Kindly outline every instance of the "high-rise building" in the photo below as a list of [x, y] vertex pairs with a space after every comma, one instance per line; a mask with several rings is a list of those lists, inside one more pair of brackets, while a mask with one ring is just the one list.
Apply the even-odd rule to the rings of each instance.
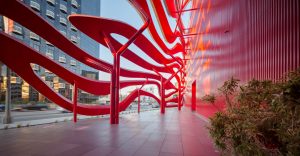
[[[99, 58], [99, 45], [94, 41], [88, 38], [76, 29], [67, 19], [68, 16], [72, 14], [86, 14], [98, 16], [100, 15], [100, 0], [94, 0], [86, 2], [79, 0], [23, 0], [24, 5], [25, 4], [46, 20], [71, 41], [75, 44], [79, 46], [84, 50], [94, 56]], [[98, 79], [98, 72], [94, 69], [84, 66], [76, 60], [65, 53], [33, 32], [22, 26], [16, 22], [14, 22], [12, 31], [10, 34], [41, 53], [57, 62], [61, 65], [75, 73], [90, 77], [91, 78]], [[31, 101], [47, 101], [46, 99], [27, 83], [21, 79], [14, 73], [12, 73], [12, 101], [15, 102], [20, 101], [24, 102]], [[64, 81], [64, 80], [58, 77], [50, 71], [36, 64], [32, 64], [33, 69], [48, 85], [52, 87], [62, 95], [70, 99], [72, 96], [72, 86]], [[0, 15], [0, 30], [3, 30], [4, 26], [3, 17]], [[3, 78], [1, 78], [1, 83], [0, 87], [2, 92], [0, 93], [4, 94], [3, 90], [5, 90]], [[83, 99], [88, 101], [92, 101], [85, 99], [91, 97], [93, 101], [98, 99], [93, 96], [89, 96], [85, 95]], [[1, 76], [5, 75], [5, 70], [3, 68]], [[92, 10], [88, 9], [90, 5], [94, 6]], [[0, 101], [4, 101], [3, 96], [0, 96], [1, 100]], [[79, 97], [83, 94], [87, 94], [80, 92]], [[89, 76], [92, 72], [95, 76]], [[89, 75], [85, 74], [89, 72]]]
[[[99, 58], [99, 51], [100, 47], [99, 43], [98, 43], [83, 33], [80, 33], [81, 43], [80, 41], [80, 46], [82, 49], [95, 57]], [[84, 1], [85, 0], [81, 1], [81, 12], [82, 14], [96, 16], [100, 16], [100, 0], [92, 0]], [[81, 75], [93, 79], [99, 79], [99, 72], [96, 70], [84, 64], [81, 64]], [[79, 95], [79, 101], [84, 103], [88, 103], [96, 101], [100, 98], [99, 97], [88, 93], [86, 92], [81, 91]]]

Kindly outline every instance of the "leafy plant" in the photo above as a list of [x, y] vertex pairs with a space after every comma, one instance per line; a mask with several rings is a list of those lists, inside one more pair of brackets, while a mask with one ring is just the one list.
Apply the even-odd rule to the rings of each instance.
[[238, 86], [238, 82], [241, 80], [237, 79], [234, 79], [236, 78], [230, 77], [232, 78], [228, 80], [224, 82], [224, 83], [219, 89], [219, 90], [225, 97], [226, 103], [228, 108], [231, 109], [232, 105], [232, 101], [230, 100], [230, 96], [231, 96], [235, 93]]
[[214, 94], [208, 94], [204, 96], [200, 99], [203, 101], [211, 104], [217, 109], [219, 110], [217, 111], [221, 111], [220, 108], [215, 105], [216, 98]]
[[[222, 150], [223, 154], [234, 155], [300, 155], [300, 70], [288, 73], [280, 82], [265, 81], [261, 81], [253, 79], [244, 85], [238, 85], [237, 80], [232, 78], [224, 83], [225, 84], [219, 89], [224, 97], [225, 95], [227, 106], [231, 108], [223, 112], [218, 112], [211, 119], [211, 125], [209, 128], [210, 134], [214, 141], [216, 146]], [[229, 98], [234, 95], [236, 98]], [[239, 91], [236, 90], [239, 86]]]
[[216, 99], [217, 98], [213, 95], [215, 94], [208, 94], [204, 96], [200, 99], [202, 100], [209, 103], [214, 104]]

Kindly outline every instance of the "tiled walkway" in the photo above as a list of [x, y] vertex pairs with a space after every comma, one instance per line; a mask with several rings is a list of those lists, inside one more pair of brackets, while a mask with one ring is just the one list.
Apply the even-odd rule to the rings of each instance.
[[0, 131], [0, 155], [7, 156], [11, 155], [14, 156], [20, 155], [21, 156], [33, 155], [40, 156], [52, 155], [75, 156], [79, 155], [90, 156], [102, 156], [106, 155], [117, 156], [129, 156], [133, 155], [140, 156], [203, 156], [207, 156], [220, 155], [215, 150], [209, 137], [206, 127], [207, 123], [193, 113], [188, 110], [184, 110], [179, 112], [175, 109], [167, 109], [165, 115], [160, 115], [159, 111], [142, 112], [140, 115], [134, 114], [123, 116], [119, 125], [110, 125], [108, 119], [92, 119], [79, 121], [76, 125], [70, 122], [51, 124], [14, 129]]

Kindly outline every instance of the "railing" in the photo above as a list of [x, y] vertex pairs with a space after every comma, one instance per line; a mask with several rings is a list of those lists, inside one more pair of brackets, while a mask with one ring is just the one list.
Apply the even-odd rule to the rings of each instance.
[[56, 18], [55, 17], [55, 16], [54, 12], [50, 10], [46, 10], [46, 15], [52, 19]]
[[31, 8], [36, 9], [34, 10], [40, 11], [40, 4], [38, 4], [38, 3], [34, 1], [30, 1], [30, 4]]

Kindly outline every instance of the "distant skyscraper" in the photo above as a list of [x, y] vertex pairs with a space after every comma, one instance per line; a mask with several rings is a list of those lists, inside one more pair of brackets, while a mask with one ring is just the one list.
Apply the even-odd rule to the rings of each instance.
[[[98, 43], [89, 37], [87, 36], [83, 33], [81, 33], [80, 36], [81, 38], [80, 47], [87, 52], [96, 57], [99, 58], [99, 47], [100, 49], [99, 43]], [[100, 0], [83, 0], [82, 2], [81, 9], [81, 13], [83, 14], [95, 16], [100, 16]], [[88, 70], [93, 70], [93, 69], [86, 66], [83, 68], [81, 69]]]
[[[97, 58], [99, 58], [99, 52], [100, 48], [99, 43], [87, 36], [83, 33], [81, 33], [80, 36], [81, 39], [80, 46], [83, 50], [87, 52]], [[81, 13], [86, 15], [99, 16], [100, 16], [100, 0], [82, 0], [81, 3]], [[83, 64], [81, 64], [81, 74], [86, 77], [99, 80], [99, 72], [96, 70], [90, 67]], [[85, 92], [81, 92], [79, 95], [79, 101], [84, 102], [92, 102], [98, 100], [99, 97]]]

